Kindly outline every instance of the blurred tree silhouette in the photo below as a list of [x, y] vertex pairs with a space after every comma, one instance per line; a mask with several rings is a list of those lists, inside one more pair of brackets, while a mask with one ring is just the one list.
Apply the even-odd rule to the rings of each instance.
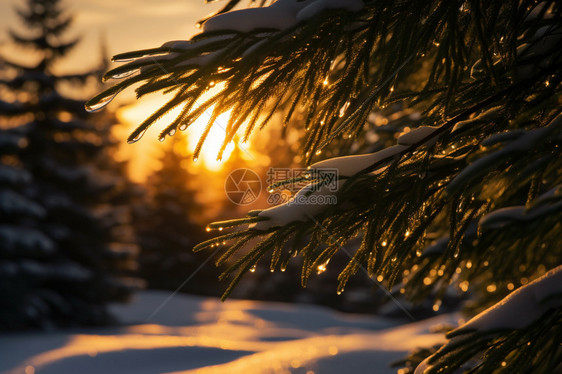
[[0, 328], [7, 329], [30, 327], [48, 328], [63, 325], [107, 323], [111, 320], [104, 307], [108, 302], [126, 299], [137, 282], [127, 276], [136, 266], [135, 256], [138, 252], [130, 226], [130, 213], [127, 199], [132, 198], [130, 184], [125, 178], [124, 164], [114, 161], [115, 142], [110, 131], [116, 120], [112, 114], [88, 115], [83, 108], [83, 102], [60, 94], [60, 86], [65, 83], [84, 88], [90, 78], [99, 76], [100, 68], [76, 74], [57, 75], [52, 67], [74, 47], [79, 39], [67, 40], [64, 36], [72, 21], [72, 16], [65, 14], [58, 0], [30, 0], [17, 12], [28, 30], [26, 35], [11, 30], [10, 36], [17, 45], [34, 51], [39, 57], [38, 61], [23, 65], [2, 55], [3, 74], [0, 83], [3, 93], [15, 99], [0, 106], [3, 127], [0, 134], [2, 144], [0, 184], [1, 197], [0, 244]]
[[[161, 157], [161, 167], [150, 175], [146, 184], [148, 191], [146, 201], [136, 203], [134, 208], [135, 226], [139, 245], [142, 249], [139, 259], [139, 276], [146, 280], [149, 288], [175, 290], [202, 265], [208, 256], [201, 254], [195, 254], [191, 251], [195, 244], [206, 237], [201, 225], [193, 219], [202, 215], [203, 207], [198, 201], [195, 190], [191, 185], [195, 177], [186, 166], [187, 141], [184, 136], [176, 136], [164, 150]], [[191, 293], [216, 296], [220, 289], [218, 278], [219, 271], [214, 267], [209, 265], [202, 271], [198, 271], [179, 291]]]

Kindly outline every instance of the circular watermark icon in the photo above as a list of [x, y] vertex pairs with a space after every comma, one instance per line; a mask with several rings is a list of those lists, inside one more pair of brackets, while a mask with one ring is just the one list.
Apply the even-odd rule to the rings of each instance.
[[262, 187], [260, 178], [254, 171], [244, 168], [233, 170], [227, 177], [225, 183], [225, 192], [229, 200], [235, 204], [240, 205], [247, 205], [252, 203], [257, 200], [261, 192]]

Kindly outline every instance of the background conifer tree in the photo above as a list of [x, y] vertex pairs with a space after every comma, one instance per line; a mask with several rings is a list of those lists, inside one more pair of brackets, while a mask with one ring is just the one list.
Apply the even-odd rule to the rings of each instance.
[[142, 249], [139, 259], [139, 276], [146, 280], [148, 288], [175, 290], [191, 275], [196, 274], [179, 290], [195, 294], [216, 295], [220, 287], [218, 283], [218, 270], [210, 265], [205, 267], [203, 271], [196, 271], [206, 261], [207, 255], [193, 253], [192, 249], [197, 243], [205, 238], [205, 233], [201, 225], [197, 223], [196, 218], [201, 216], [203, 207], [199, 202], [191, 182], [197, 177], [186, 168], [187, 142], [184, 137], [179, 136], [173, 138], [165, 148], [160, 159], [161, 167], [150, 175], [146, 185], [147, 197], [144, 202], [139, 202], [135, 208], [135, 226], [138, 242]]
[[68, 40], [65, 33], [71, 24], [72, 17], [64, 13], [58, 0], [30, 0], [17, 12], [26, 27], [27, 33], [11, 31], [11, 37], [18, 46], [34, 51], [40, 57], [34, 64], [26, 65], [2, 57], [4, 75], [0, 83], [3, 93], [18, 100], [0, 106], [2, 121], [2, 234], [0, 258], [1, 293], [2, 307], [2, 329], [29, 327], [46, 328], [63, 325], [108, 323], [110, 319], [105, 309], [107, 302], [127, 299], [133, 284], [124, 278], [134, 269], [137, 249], [131, 236], [125, 236], [130, 220], [125, 198], [123, 166], [111, 161], [115, 142], [109, 133], [116, 120], [111, 114], [89, 115], [83, 109], [83, 102], [60, 94], [61, 85], [67, 84], [82, 88], [100, 72], [98, 68], [78, 74], [55, 74], [52, 67], [74, 47], [79, 39]]
[[[174, 93], [169, 102], [145, 120], [129, 137], [137, 142], [156, 119], [176, 106], [182, 109], [178, 117], [161, 131], [162, 138], [189, 127], [205, 110], [214, 105], [213, 119], [231, 110], [224, 147], [239, 133], [243, 138], [270, 122], [275, 111], [283, 114], [285, 126], [303, 108], [303, 158], [310, 166], [309, 185], [296, 195], [306, 201], [248, 213], [246, 218], [210, 224], [210, 229], [233, 229], [195, 247], [200, 251], [227, 240], [222, 258], [232, 256], [236, 259], [221, 278], [232, 280], [224, 295], [228, 296], [243, 276], [261, 261], [273, 270], [284, 269], [291, 260], [302, 263], [302, 285], [337, 253], [347, 253], [350, 261], [339, 272], [338, 293], [342, 293], [349, 279], [361, 272], [416, 303], [430, 297], [437, 312], [447, 291], [471, 294], [473, 319], [447, 334], [450, 341], [439, 349], [414, 353], [403, 372], [451, 373], [459, 369], [476, 373], [551, 373], [560, 368], [559, 337], [562, 331], [561, 202], [561, 128], [562, 8], [557, 1], [415, 1], [391, 2], [382, 0], [308, 1], [286, 0], [258, 3], [264, 7], [233, 11], [239, 0], [230, 0], [222, 11], [203, 22], [203, 32], [186, 41], [173, 41], [153, 49], [119, 54], [115, 60], [134, 59], [107, 72], [106, 77], [127, 77], [87, 103], [90, 110], [101, 108], [123, 89], [138, 82], [138, 96], [161, 90]], [[349, 142], [390, 130], [374, 152], [351, 156], [352, 147], [339, 147], [342, 156], [317, 162], [329, 145]], [[327, 169], [338, 169], [338, 193], [329, 191], [323, 181]], [[393, 119], [408, 116], [415, 120], [413, 125], [386, 127]], [[376, 116], [390, 107], [396, 109], [378, 126]], [[338, 204], [326, 206], [316, 201], [336, 195]], [[204, 101], [201, 96], [215, 86], [214, 95]], [[204, 146], [205, 131], [193, 156]]]

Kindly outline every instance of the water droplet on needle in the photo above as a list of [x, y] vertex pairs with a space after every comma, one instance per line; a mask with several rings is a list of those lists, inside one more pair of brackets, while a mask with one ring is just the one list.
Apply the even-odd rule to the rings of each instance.
[[112, 79], [120, 79], [128, 77], [132, 75], [139, 70], [135, 69], [133, 70], [127, 71], [122, 73], [118, 73], [111, 76]]
[[142, 131], [132, 139], [127, 142], [128, 144], [132, 144], [137, 142], [143, 137], [146, 132], [146, 129]]
[[86, 111], [91, 112], [95, 112], [102, 109], [103, 108], [111, 102], [117, 95], [121, 90], [118, 90], [118, 91], [110, 95], [104, 97], [95, 103], [91, 104], [87, 104], [85, 107]]

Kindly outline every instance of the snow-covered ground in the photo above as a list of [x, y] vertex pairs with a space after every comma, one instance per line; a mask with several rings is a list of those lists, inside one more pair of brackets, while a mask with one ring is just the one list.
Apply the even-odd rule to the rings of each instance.
[[437, 324], [454, 322], [454, 316], [442, 316], [423, 321], [399, 325], [397, 321], [370, 316], [342, 314], [322, 307], [236, 300], [221, 303], [218, 299], [181, 295], [177, 295], [151, 318], [147, 319], [168, 297], [169, 293], [157, 291], [145, 291], [137, 294], [132, 303], [112, 307], [113, 312], [126, 326], [50, 333], [22, 333], [3, 335], [0, 339], [0, 372], [34, 374], [97, 373], [177, 373], [305, 373], [371, 373], [384, 374], [397, 372], [387, 367], [388, 363], [403, 356], [408, 351], [419, 346], [429, 346], [443, 341], [443, 335], [429, 333], [429, 327]]

